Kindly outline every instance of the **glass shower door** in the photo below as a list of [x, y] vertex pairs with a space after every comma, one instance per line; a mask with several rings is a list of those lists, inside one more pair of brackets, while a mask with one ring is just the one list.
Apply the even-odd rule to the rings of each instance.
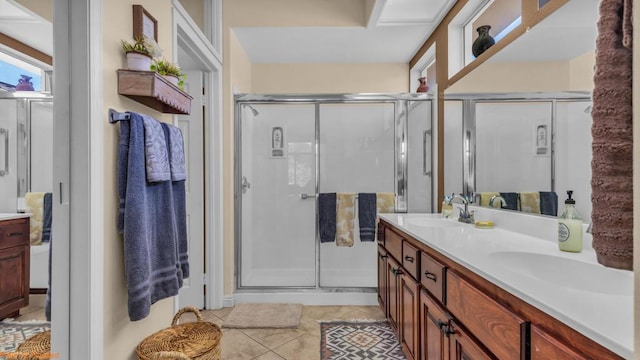
[[315, 195], [316, 181], [315, 140], [315, 104], [265, 104], [241, 105], [240, 176], [237, 193], [241, 198], [241, 242], [239, 258], [241, 272], [238, 282], [238, 287], [268, 288], [273, 287], [316, 287], [316, 281], [316, 215]]

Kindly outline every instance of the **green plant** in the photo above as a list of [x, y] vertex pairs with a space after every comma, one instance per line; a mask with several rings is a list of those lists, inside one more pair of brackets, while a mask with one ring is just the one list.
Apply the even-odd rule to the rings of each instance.
[[158, 57], [162, 55], [162, 50], [156, 42], [152, 39], [145, 37], [138, 37], [132, 42], [121, 40], [121, 44], [122, 48], [125, 53], [134, 52], [140, 53], [148, 56], [153, 58]]
[[167, 75], [174, 76], [178, 78], [178, 86], [182, 89], [184, 89], [184, 80], [186, 79], [186, 75], [184, 73], [176, 63], [173, 63], [165, 59], [154, 59], [150, 70], [155, 71], [161, 75]]

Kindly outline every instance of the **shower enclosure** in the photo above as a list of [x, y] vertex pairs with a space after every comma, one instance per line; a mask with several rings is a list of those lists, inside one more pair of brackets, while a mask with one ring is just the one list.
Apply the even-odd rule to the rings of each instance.
[[357, 215], [354, 228], [354, 246], [341, 248], [334, 243], [319, 243], [317, 220], [317, 195], [321, 193], [348, 192], [355, 193], [396, 193], [396, 212], [433, 212], [433, 158], [432, 121], [435, 101], [427, 94], [345, 95], [238, 95], [235, 99], [235, 144], [236, 148], [235, 177], [236, 288], [240, 291], [265, 291], [279, 289], [302, 291], [366, 291], [377, 286], [376, 257], [376, 243], [359, 241]]

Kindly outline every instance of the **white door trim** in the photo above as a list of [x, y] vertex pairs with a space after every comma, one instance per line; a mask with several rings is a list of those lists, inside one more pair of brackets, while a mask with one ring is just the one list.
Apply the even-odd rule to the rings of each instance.
[[102, 65], [103, 53], [102, 18], [102, 0], [89, 0], [77, 1], [62, 0], [54, 2], [54, 54], [55, 62], [54, 107], [54, 210], [52, 244], [52, 352], [64, 359], [102, 359], [104, 355], [103, 324], [104, 310], [103, 227], [103, 129], [106, 116], [103, 112]]
[[[178, 0], [173, 0], [173, 31], [175, 35], [173, 41], [173, 50], [178, 48], [178, 39], [185, 44], [198, 59], [210, 70], [204, 74], [204, 84], [208, 91], [205, 101], [205, 107], [210, 110], [205, 114], [205, 189], [207, 196], [205, 200], [205, 236], [206, 252], [205, 261], [207, 285], [206, 300], [206, 307], [212, 309], [221, 308], [223, 304], [224, 287], [223, 266], [223, 208], [222, 204], [223, 192], [222, 122], [222, 63], [212, 44], [191, 18]], [[177, 50], [175, 50], [173, 60], [177, 62]]]

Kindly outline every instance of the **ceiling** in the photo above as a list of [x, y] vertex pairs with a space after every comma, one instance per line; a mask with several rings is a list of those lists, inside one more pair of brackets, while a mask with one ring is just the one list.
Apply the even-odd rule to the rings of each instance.
[[368, 22], [358, 27], [233, 27], [235, 33], [252, 63], [407, 63], [426, 40], [456, 1], [450, 0], [375, 0]]
[[8, 36], [18, 40], [46, 54], [52, 55], [53, 51], [53, 24], [13, 1], [9, 0], [0, 0], [0, 32]]

